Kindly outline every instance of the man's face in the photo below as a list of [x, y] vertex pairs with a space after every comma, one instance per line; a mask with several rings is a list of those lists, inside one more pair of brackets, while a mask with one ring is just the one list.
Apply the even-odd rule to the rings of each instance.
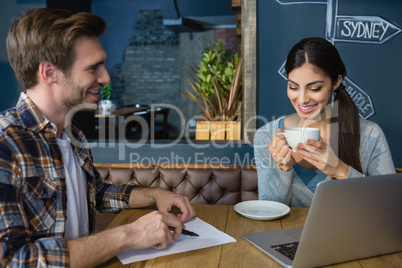
[[110, 83], [110, 77], [104, 65], [106, 61], [106, 54], [98, 38], [94, 37], [83, 36], [78, 39], [75, 44], [75, 50], [76, 56], [75, 61], [68, 75], [62, 75], [60, 86], [60, 102], [67, 112], [77, 105], [84, 103], [88, 103], [97, 104], [100, 97], [100, 92], [102, 85]]

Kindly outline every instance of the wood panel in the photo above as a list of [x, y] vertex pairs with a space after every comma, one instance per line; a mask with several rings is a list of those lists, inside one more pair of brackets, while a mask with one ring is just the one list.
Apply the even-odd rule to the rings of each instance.
[[242, 124], [243, 134], [243, 143], [252, 144], [255, 131], [257, 126], [256, 115], [257, 91], [257, 63], [256, 46], [257, 42], [256, 37], [257, 36], [256, 29], [257, 7], [256, 0], [243, 0], [242, 11], [241, 10], [242, 16], [241, 20], [242, 22], [242, 37], [243, 43], [242, 50], [243, 48], [242, 54], [244, 58], [243, 75], [243, 86], [244, 90], [243, 105], [243, 120]]
[[233, 10], [237, 10], [241, 8], [241, 0], [232, 0], [232, 8]]

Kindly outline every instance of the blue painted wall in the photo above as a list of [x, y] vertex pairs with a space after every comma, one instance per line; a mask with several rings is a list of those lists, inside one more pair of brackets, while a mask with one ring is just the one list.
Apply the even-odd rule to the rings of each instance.
[[22, 12], [28, 8], [38, 7], [42, 7], [46, 6], [46, 0], [23, 0], [25, 1], [17, 0], [2, 0], [0, 11], [0, 79], [1, 83], [0, 94], [0, 111], [9, 108], [10, 106], [14, 106], [18, 99], [20, 93], [22, 89], [18, 81], [15, 77], [14, 73], [9, 63], [6, 48], [6, 40], [9, 28], [11, 26], [13, 19], [19, 15]]
[[[285, 59], [290, 47], [302, 38], [308, 36], [325, 36], [326, 4], [302, 4], [281, 6], [278, 1], [258, 0], [258, 19], [257, 23], [258, 35], [258, 102], [257, 113], [270, 120], [281, 115], [292, 113], [293, 109], [286, 96], [286, 82], [278, 73], [279, 68]], [[383, 129], [387, 137], [396, 167], [402, 167], [402, 122], [399, 102], [402, 98], [402, 91], [400, 87], [400, 75], [402, 68], [402, 54], [399, 50], [402, 46], [402, 32], [381, 45], [336, 42], [335, 45], [339, 50], [347, 66], [348, 76], [371, 96], [376, 113], [369, 119], [378, 123]], [[121, 0], [117, 1], [107, 0], [92, 0], [92, 12], [100, 15], [107, 21], [108, 27], [101, 39], [109, 58], [107, 65], [108, 69], [121, 62], [124, 48], [132, 31], [131, 27], [140, 6], [152, 9], [157, 7], [161, 0], [156, 1], [142, 0]], [[21, 88], [8, 62], [6, 50], [6, 37], [13, 18], [29, 7], [46, 7], [46, 0], [2, 0], [0, 12], [0, 76], [1, 86], [0, 111], [12, 106], [17, 102]], [[398, 0], [339, 0], [339, 14], [350, 15], [371, 15], [380, 16], [402, 27], [402, 2]], [[284, 0], [281, 2], [291, 2], [291, 0]]]
[[158, 9], [159, 5], [159, 1], [138, 0], [134, 1], [130, 0], [121, 0], [117, 1], [105, 0], [92, 0], [92, 12], [102, 17], [106, 21], [107, 25], [106, 31], [101, 37], [101, 41], [108, 56], [108, 60], [106, 63], [106, 67], [109, 71], [117, 64], [122, 63], [123, 59], [124, 50], [127, 45], [132, 34], [132, 27], [140, 9]]
[[[258, 19], [257, 23], [258, 35], [258, 64], [258, 101], [258, 114], [270, 120], [295, 112], [286, 94], [286, 81], [278, 72], [292, 46], [303, 38], [313, 36], [326, 37], [326, 17], [327, 3], [312, 4], [312, 2], [328, 2], [317, 0], [306, 1], [286, 0], [270, 1], [258, 0]], [[396, 167], [402, 167], [402, 125], [400, 101], [402, 97], [401, 83], [402, 57], [402, 31], [382, 44], [342, 42], [338, 41], [334, 43], [341, 55], [347, 68], [348, 77], [372, 98], [375, 114], [368, 119], [375, 122], [381, 126], [388, 140]], [[398, 0], [338, 0], [338, 15], [359, 16], [378, 16], [401, 28], [402, 24], [402, 2]], [[299, 2], [298, 4], [281, 5], [280, 3]], [[337, 1], [327, 0], [333, 3]], [[310, 2], [309, 4], [300, 2]]]

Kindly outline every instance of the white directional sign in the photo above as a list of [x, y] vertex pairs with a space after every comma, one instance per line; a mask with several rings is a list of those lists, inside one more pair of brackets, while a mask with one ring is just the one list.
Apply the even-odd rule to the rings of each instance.
[[401, 32], [401, 29], [395, 25], [378, 16], [336, 16], [336, 30], [334, 40], [336, 41], [353, 42], [376, 43], [381, 44], [388, 40], [397, 34]]
[[356, 105], [358, 109], [360, 117], [366, 119], [370, 118], [375, 113], [374, 109], [373, 104], [369, 95], [347, 77], [343, 80], [343, 82], [347, 91], [352, 99]]

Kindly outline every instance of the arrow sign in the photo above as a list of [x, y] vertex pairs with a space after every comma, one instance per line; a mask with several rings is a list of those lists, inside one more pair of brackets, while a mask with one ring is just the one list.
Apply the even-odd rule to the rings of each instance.
[[374, 114], [374, 109], [370, 96], [364, 91], [349, 79], [350, 78], [345, 77], [343, 81], [346, 87], [346, 90], [356, 105], [358, 109], [360, 117], [364, 119], [368, 119], [370, 117]]
[[351, 42], [368, 43], [372, 43], [381, 44], [385, 42], [394, 36], [401, 32], [401, 29], [395, 25], [378, 16], [336, 16], [336, 25], [335, 40], [338, 41]]

